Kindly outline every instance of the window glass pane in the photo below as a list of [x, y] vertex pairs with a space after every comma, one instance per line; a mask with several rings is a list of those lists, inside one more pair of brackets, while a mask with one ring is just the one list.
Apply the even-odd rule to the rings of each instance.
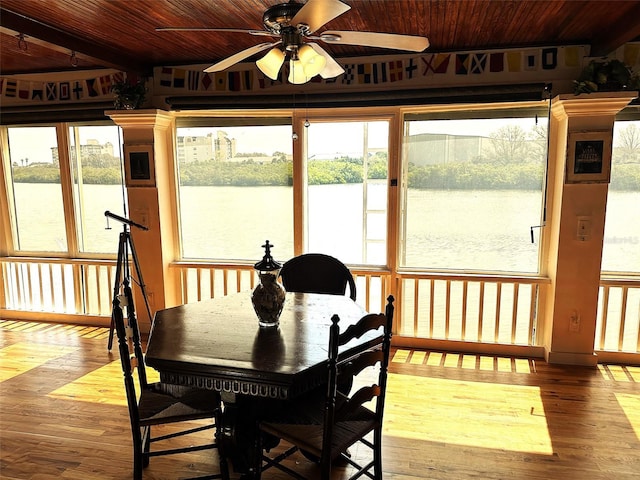
[[405, 122], [405, 135], [403, 149], [403, 214], [401, 230], [401, 266], [420, 268], [491, 271], [509, 271], [531, 273], [538, 272], [538, 241], [532, 242], [532, 226], [540, 225], [546, 150], [547, 118], [534, 116], [530, 118], [494, 118], [455, 120], [418, 120]]
[[229, 260], [259, 260], [265, 252], [261, 247], [267, 238], [275, 247], [272, 255], [278, 260], [293, 256], [292, 134], [291, 124], [285, 125], [177, 127], [177, 153], [179, 173], [179, 201], [183, 257]]
[[11, 175], [15, 226], [14, 245], [15, 250], [62, 252], [67, 250], [67, 243], [60, 176], [60, 168], [57, 147], [56, 127], [44, 126], [46, 127], [8, 127], [9, 159], [11, 166]]
[[313, 122], [306, 128], [307, 140], [307, 182], [308, 186], [307, 239], [307, 251], [332, 255], [346, 263], [355, 264], [386, 265], [388, 141], [388, 121], [370, 122], [345, 122], [325, 123]]
[[91, 253], [117, 253], [120, 224], [110, 225], [111, 229], [106, 229], [106, 220], [104, 214], [106, 210], [121, 216], [125, 216], [124, 209], [125, 203], [121, 169], [119, 127], [111, 125], [93, 126], [82, 126], [78, 125], [69, 127], [70, 159], [74, 173], [73, 178], [74, 204], [76, 215], [78, 246], [80, 252]]
[[616, 121], [614, 126], [613, 149], [611, 173], [611, 182], [609, 187], [606, 211], [602, 266], [602, 271], [612, 271], [640, 273], [640, 121]]

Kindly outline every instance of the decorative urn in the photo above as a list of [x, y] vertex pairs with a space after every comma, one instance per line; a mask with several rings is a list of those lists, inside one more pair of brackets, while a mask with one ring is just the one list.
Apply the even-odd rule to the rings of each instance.
[[273, 327], [278, 326], [285, 299], [285, 292], [282, 286], [278, 283], [277, 279], [282, 265], [273, 259], [270, 251], [273, 246], [267, 240], [263, 246], [265, 250], [265, 254], [262, 260], [256, 263], [254, 267], [258, 274], [260, 282], [253, 291], [252, 296], [252, 303], [259, 320], [260, 327]]

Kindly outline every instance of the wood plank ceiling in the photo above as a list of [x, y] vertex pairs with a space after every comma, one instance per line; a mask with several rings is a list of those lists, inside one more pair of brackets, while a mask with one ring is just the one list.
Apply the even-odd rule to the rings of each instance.
[[[155, 27], [168, 26], [218, 27], [246, 29], [262, 29], [262, 13], [269, 7], [284, 0], [247, 0], [230, 2], [226, 0], [49, 0], [45, 1], [3, 0], [0, 6], [0, 73], [4, 75], [101, 68], [110, 68], [146, 74], [155, 66], [211, 64], [268, 38], [228, 32], [156, 32]], [[319, 29], [367, 31], [424, 35], [431, 41], [429, 52], [461, 51], [481, 49], [582, 44], [590, 45], [592, 56], [604, 56], [629, 41], [640, 40], [640, 1], [507, 0], [343, 0], [353, 8]], [[337, 59], [353, 56], [388, 54], [390, 50], [333, 44], [325, 47]]]

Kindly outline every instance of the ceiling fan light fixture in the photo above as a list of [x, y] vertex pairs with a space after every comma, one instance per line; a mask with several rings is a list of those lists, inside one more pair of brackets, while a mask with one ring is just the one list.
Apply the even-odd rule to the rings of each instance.
[[309, 81], [309, 77], [305, 73], [304, 68], [302, 62], [298, 59], [290, 59], [288, 82], [294, 84], [303, 84]]
[[327, 62], [325, 57], [319, 54], [309, 45], [303, 45], [298, 51], [298, 56], [302, 64], [305, 75], [309, 78], [311, 78], [323, 71]]
[[285, 54], [278, 48], [273, 48], [263, 57], [256, 61], [257, 66], [265, 75], [273, 80], [277, 80], [280, 70], [285, 60]]

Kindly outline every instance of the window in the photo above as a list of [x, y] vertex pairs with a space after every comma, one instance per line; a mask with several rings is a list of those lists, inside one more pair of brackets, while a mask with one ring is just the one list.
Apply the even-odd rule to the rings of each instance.
[[547, 146], [547, 119], [545, 110], [523, 113], [479, 112], [471, 118], [457, 119], [416, 114], [406, 115], [403, 151], [403, 175], [400, 266], [407, 267], [477, 271], [505, 271], [529, 273], [538, 273], [538, 242], [532, 243], [530, 227], [540, 225]]
[[[7, 128], [9, 177], [7, 183], [8, 187], [12, 230], [12, 250], [16, 252], [51, 252], [75, 256], [85, 253], [102, 253], [115, 254], [118, 244], [118, 230], [105, 230], [106, 223], [103, 211], [108, 210], [123, 216], [124, 204], [119, 147], [118, 127], [111, 125], [73, 125], [67, 129], [64, 124], [44, 126], [16, 126]], [[68, 151], [59, 145], [69, 145]]]
[[8, 129], [9, 157], [11, 184], [10, 190], [13, 202], [14, 235], [13, 241], [15, 250], [61, 252], [67, 251], [67, 240], [64, 210], [60, 176], [60, 164], [57, 149], [56, 126], [41, 126], [39, 127], [17, 127]]
[[640, 121], [634, 121], [616, 121], [614, 125], [613, 150], [611, 172], [611, 181], [609, 186], [606, 210], [604, 240], [602, 259], [602, 271], [640, 273]]
[[273, 258], [284, 259], [293, 256], [292, 132], [290, 119], [232, 119], [185, 119], [178, 121], [177, 136], [177, 154], [179, 177], [179, 208], [183, 257], [224, 260], [246, 260], [257, 261], [264, 253], [261, 247], [267, 239], [274, 245]]
[[120, 225], [107, 229], [104, 212], [108, 210], [121, 216], [126, 202], [122, 185], [122, 172], [119, 149], [118, 127], [110, 125], [102, 126], [86, 126], [74, 125], [69, 128], [70, 161], [73, 174], [73, 189], [78, 247], [79, 251], [85, 253], [116, 252]]
[[325, 253], [336, 257], [345, 263], [369, 265], [386, 265], [387, 237], [387, 189], [389, 121], [352, 122], [311, 122], [306, 129], [307, 149], [307, 222], [306, 251]]

